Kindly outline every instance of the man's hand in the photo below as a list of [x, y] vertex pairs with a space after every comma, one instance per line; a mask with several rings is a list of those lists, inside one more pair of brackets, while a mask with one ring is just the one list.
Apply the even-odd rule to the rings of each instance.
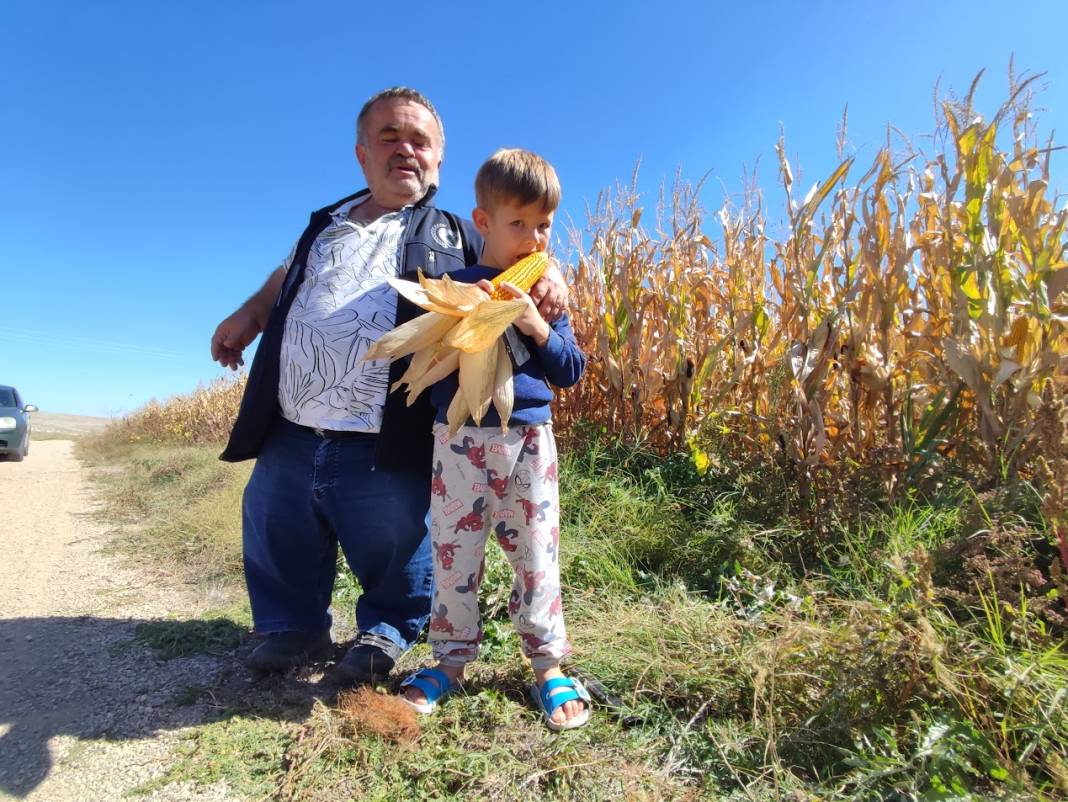
[[246, 306], [243, 306], [218, 325], [211, 340], [211, 357], [223, 366], [235, 370], [244, 364], [242, 353], [245, 347], [255, 339], [262, 329], [259, 322]]
[[235, 312], [221, 322], [216, 329], [211, 340], [211, 358], [234, 371], [244, 364], [243, 351], [265, 327], [271, 310], [284, 282], [286, 271], [283, 267], [278, 267], [268, 278], [264, 285]]
[[543, 319], [549, 322], [555, 321], [566, 311], [569, 293], [562, 274], [555, 260], [550, 257], [548, 267], [542, 276], [531, 289], [530, 295]]

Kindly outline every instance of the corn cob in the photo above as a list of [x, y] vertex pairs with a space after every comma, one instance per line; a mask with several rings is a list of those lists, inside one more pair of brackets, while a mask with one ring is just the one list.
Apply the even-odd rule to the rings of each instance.
[[407, 384], [407, 402], [410, 406], [426, 387], [453, 372], [459, 370], [459, 386], [447, 413], [451, 434], [464, 424], [470, 415], [479, 424], [492, 403], [500, 415], [502, 430], [506, 432], [514, 401], [514, 393], [511, 360], [504, 346], [499, 343], [500, 334], [526, 309], [526, 300], [512, 298], [500, 285], [507, 281], [527, 293], [548, 267], [548, 259], [544, 253], [538, 252], [524, 258], [492, 279], [493, 291], [489, 298], [476, 286], [452, 281], [449, 277], [428, 280], [420, 271], [418, 283], [391, 278], [389, 282], [400, 294], [428, 312], [388, 332], [369, 350], [363, 359], [396, 358], [410, 354], [412, 358], [403, 376], [391, 388], [391, 392]]
[[494, 290], [491, 296], [492, 300], [511, 300], [511, 295], [499, 287], [504, 282], [512, 283], [524, 292], [528, 292], [542, 275], [548, 266], [548, 259], [544, 252], [535, 252], [520, 260], [491, 280]]

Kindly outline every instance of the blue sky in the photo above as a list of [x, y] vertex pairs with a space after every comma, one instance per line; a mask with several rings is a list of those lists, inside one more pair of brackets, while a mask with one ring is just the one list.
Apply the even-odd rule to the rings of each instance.
[[[363, 186], [352, 151], [354, 116], [367, 96], [388, 85], [409, 84], [427, 93], [444, 117], [448, 144], [438, 205], [466, 214], [472, 206], [471, 181], [480, 162], [499, 146], [523, 146], [554, 162], [565, 188], [562, 214], [582, 223], [586, 204], [642, 164], [640, 186], [652, 208], [660, 182], [678, 169], [692, 181], [711, 173], [703, 199], [710, 209], [743, 187], [743, 171], [755, 166], [773, 210], [779, 202], [774, 146], [782, 126], [801, 192], [834, 167], [836, 126], [849, 104], [849, 151], [867, 161], [884, 140], [888, 121], [917, 138], [934, 127], [934, 83], [963, 95], [976, 71], [987, 68], [979, 103], [991, 111], [1005, 96], [1007, 62], [1014, 53], [1017, 69], [1043, 73], [1041, 128], [1068, 144], [1068, 5], [1062, 0], [1035, 0], [1015, 7], [985, 0], [882, 2], [438, 4], [243, 2], [219, 0], [19, 3], [7, 0], [0, 21], [0, 381], [17, 385], [27, 400], [49, 411], [96, 415], [127, 413], [149, 400], [187, 392], [223, 373], [209, 358], [208, 343], [216, 324], [257, 288], [289, 250], [311, 210]], [[1067, 190], [1066, 153], [1053, 160], [1054, 186]]]

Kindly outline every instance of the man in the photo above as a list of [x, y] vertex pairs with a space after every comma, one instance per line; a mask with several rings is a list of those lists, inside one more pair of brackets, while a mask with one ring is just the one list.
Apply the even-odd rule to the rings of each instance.
[[[387, 276], [414, 278], [418, 268], [431, 277], [478, 262], [482, 241], [470, 223], [431, 205], [444, 152], [444, 128], [431, 102], [414, 90], [398, 86], [373, 96], [358, 116], [356, 154], [369, 188], [315, 212], [289, 257], [256, 294], [218, 326], [211, 343], [212, 358], [236, 370], [245, 347], [263, 333], [223, 461], [258, 458], [243, 499], [244, 568], [256, 631], [267, 636], [248, 657], [252, 669], [277, 672], [327, 655], [331, 648], [329, 610], [339, 543], [363, 590], [355, 611], [360, 634], [338, 667], [353, 682], [372, 681], [388, 673], [401, 653], [413, 643], [428, 618], [432, 578], [430, 542], [425, 521], [429, 500], [432, 408], [425, 396], [408, 408], [402, 395], [387, 392], [404, 371], [404, 363], [362, 362], [364, 352], [382, 334], [419, 312], [388, 287]], [[531, 292], [549, 319], [562, 313], [567, 291], [558, 274]]]

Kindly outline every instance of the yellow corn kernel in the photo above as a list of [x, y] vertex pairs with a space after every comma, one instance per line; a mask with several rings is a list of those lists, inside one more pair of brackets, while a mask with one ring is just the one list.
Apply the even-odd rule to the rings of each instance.
[[505, 291], [500, 288], [500, 284], [504, 282], [512, 283], [524, 292], [528, 292], [542, 275], [548, 266], [548, 258], [544, 252], [535, 252], [517, 262], [516, 264], [499, 274], [491, 280], [494, 290], [491, 296], [492, 300], [507, 300], [512, 297]]

